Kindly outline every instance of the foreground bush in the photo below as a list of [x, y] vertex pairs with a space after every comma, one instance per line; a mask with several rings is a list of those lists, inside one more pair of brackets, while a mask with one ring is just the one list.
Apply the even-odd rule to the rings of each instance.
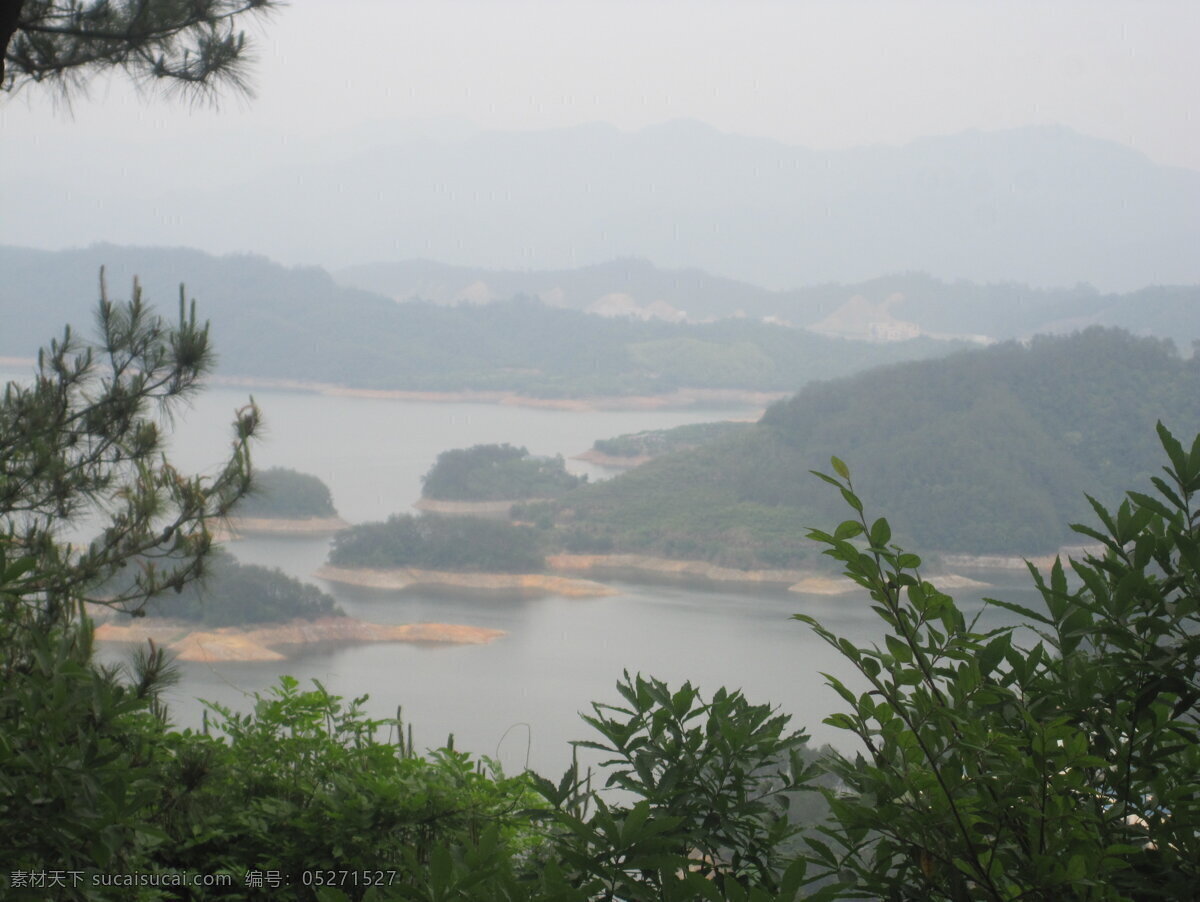
[[1057, 561], [1048, 578], [1029, 567], [1047, 607], [1044, 612], [995, 601], [1025, 618], [1021, 626], [978, 633], [950, 598], [919, 577], [920, 559], [892, 545], [887, 520], [867, 521], [845, 465], [834, 458], [836, 476], [818, 475], [838, 488], [856, 515], [831, 533], [811, 533], [869, 594], [885, 628], [883, 646], [857, 647], [798, 614], [849, 659], [868, 689], [857, 695], [836, 678], [829, 681], [847, 707], [826, 721], [855, 735], [862, 744], [856, 756], [835, 755], [831, 766], [844, 788], [829, 795], [835, 821], [809, 842], [816, 875], [838, 882], [829, 892], [844, 898], [1000, 899], [1192, 899], [1200, 886], [1200, 723], [1200, 510], [1200, 436], [1187, 451], [1160, 423], [1158, 433], [1170, 464], [1153, 480], [1156, 496], [1132, 492], [1114, 513], [1091, 501], [1102, 528], [1074, 527], [1100, 545], [1100, 551], [1070, 564], [1074, 580]]

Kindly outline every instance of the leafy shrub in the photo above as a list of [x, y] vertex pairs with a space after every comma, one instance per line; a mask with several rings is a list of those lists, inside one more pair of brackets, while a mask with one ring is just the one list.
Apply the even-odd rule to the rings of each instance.
[[885, 627], [884, 646], [861, 647], [834, 635], [808, 616], [796, 615], [849, 659], [869, 688], [858, 696], [839, 680], [829, 680], [849, 708], [825, 721], [856, 735], [864, 749], [853, 757], [837, 755], [831, 766], [845, 790], [828, 795], [837, 824], [822, 829], [824, 840], [809, 840], [818, 875], [838, 881], [842, 898], [1007, 899], [1185, 899], [1200, 885], [1200, 799], [1194, 778], [1200, 767], [1200, 571], [1200, 435], [1188, 452], [1159, 424], [1159, 438], [1168, 455], [1167, 478], [1153, 478], [1158, 497], [1131, 491], [1114, 513], [1091, 501], [1102, 528], [1075, 526], [1076, 531], [1102, 544], [1103, 552], [1069, 563], [1079, 583], [1073, 588], [1060, 561], [1046, 578], [1029, 567], [1047, 607], [1043, 613], [1005, 602], [992, 602], [1023, 616], [1033, 645], [1017, 645], [1015, 627], [978, 633], [950, 598], [919, 577], [920, 559], [892, 544], [887, 520], [867, 521], [845, 464], [834, 458], [836, 476], [818, 475], [838, 488], [856, 514], [831, 533], [811, 533], [870, 596]]

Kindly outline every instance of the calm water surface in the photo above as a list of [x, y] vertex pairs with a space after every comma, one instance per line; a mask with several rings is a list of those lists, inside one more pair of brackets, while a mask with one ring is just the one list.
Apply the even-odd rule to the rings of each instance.
[[[205, 698], [243, 711], [284, 672], [305, 682], [316, 678], [332, 691], [350, 698], [369, 693], [368, 711], [389, 718], [401, 706], [419, 745], [436, 746], [453, 732], [457, 747], [498, 758], [509, 772], [528, 765], [555, 775], [570, 761], [569, 740], [591, 738], [578, 716], [594, 700], [617, 702], [613, 685], [624, 670], [654, 675], [675, 684], [688, 679], [710, 692], [718, 686], [741, 687], [752, 701], [775, 703], [818, 741], [845, 745], [844, 736], [820, 723], [838, 701], [819, 673], [849, 677], [844, 661], [790, 616], [797, 611], [818, 615], [831, 629], [862, 642], [879, 637], [875, 618], [861, 595], [828, 597], [669, 584], [647, 585], [609, 581], [620, 593], [607, 598], [577, 599], [437, 591], [390, 592], [319, 583], [311, 574], [325, 560], [328, 540], [255, 538], [229, 546], [240, 560], [274, 566], [329, 590], [350, 615], [378, 623], [449, 622], [500, 628], [507, 635], [487, 646], [422, 646], [396, 643], [310, 648], [283, 663], [182, 664], [184, 679], [170, 699], [177, 724], [198, 726]], [[498, 405], [398, 402], [261, 391], [254, 394], [266, 416], [267, 430], [255, 456], [258, 467], [282, 465], [317, 474], [330, 485], [340, 514], [354, 523], [408, 510], [420, 493], [420, 479], [440, 451], [482, 442], [507, 442], [527, 446], [534, 454], [578, 454], [598, 438], [691, 422], [754, 417], [752, 409], [567, 413]], [[206, 392], [176, 425], [174, 459], [192, 470], [213, 467], [229, 444], [227, 424], [247, 393], [217, 388]], [[1017, 573], [985, 591], [958, 595], [971, 608], [987, 593], [1035, 604]], [[570, 461], [571, 470], [602, 479], [604, 471]]]

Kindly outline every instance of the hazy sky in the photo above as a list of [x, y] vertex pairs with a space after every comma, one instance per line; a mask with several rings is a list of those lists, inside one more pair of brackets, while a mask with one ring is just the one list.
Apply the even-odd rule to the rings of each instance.
[[39, 90], [0, 102], [0, 127], [8, 165], [36, 164], [37, 151], [83, 136], [195, 143], [206, 132], [265, 134], [286, 140], [337, 132], [374, 120], [446, 118], [497, 129], [528, 129], [602, 121], [630, 129], [673, 118], [696, 118], [724, 130], [822, 148], [905, 141], [922, 135], [1054, 123], [1132, 146], [1158, 162], [1200, 169], [1200, 52], [1200, 5], [1193, 0], [1117, 2], [922, 2], [718, 0], [478, 0], [297, 0], [256, 31], [259, 60], [254, 101], [226, 100], [219, 111], [183, 108], [168, 100], [141, 100], [124, 83], [98, 84], [68, 118]]

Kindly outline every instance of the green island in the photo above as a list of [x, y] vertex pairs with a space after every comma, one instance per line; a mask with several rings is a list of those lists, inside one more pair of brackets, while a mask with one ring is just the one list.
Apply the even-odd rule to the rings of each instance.
[[482, 444], [463, 449], [454, 449], [442, 452], [429, 472], [422, 477], [422, 497], [426, 499], [469, 502], [523, 500], [558, 496], [584, 483], [586, 479], [567, 473], [562, 455], [551, 458], [533, 457], [526, 448], [503, 444]]
[[316, 476], [281, 467], [273, 467], [255, 474], [253, 492], [239, 505], [238, 515], [245, 518], [273, 518], [288, 519], [333, 518], [338, 516], [330, 490], [326, 484]]
[[144, 611], [151, 616], [189, 621], [209, 627], [240, 626], [265, 623], [277, 623], [297, 619], [309, 620], [346, 614], [327, 592], [283, 573], [280, 569], [242, 563], [227, 552], [218, 552], [207, 563], [208, 571], [204, 581], [187, 584], [180, 592], [163, 595], [151, 600]]
[[535, 573], [544, 570], [545, 560], [537, 534], [531, 528], [471, 517], [393, 515], [383, 522], [358, 524], [335, 535], [328, 561], [334, 566], [382, 569], [401, 568], [488, 573]]

